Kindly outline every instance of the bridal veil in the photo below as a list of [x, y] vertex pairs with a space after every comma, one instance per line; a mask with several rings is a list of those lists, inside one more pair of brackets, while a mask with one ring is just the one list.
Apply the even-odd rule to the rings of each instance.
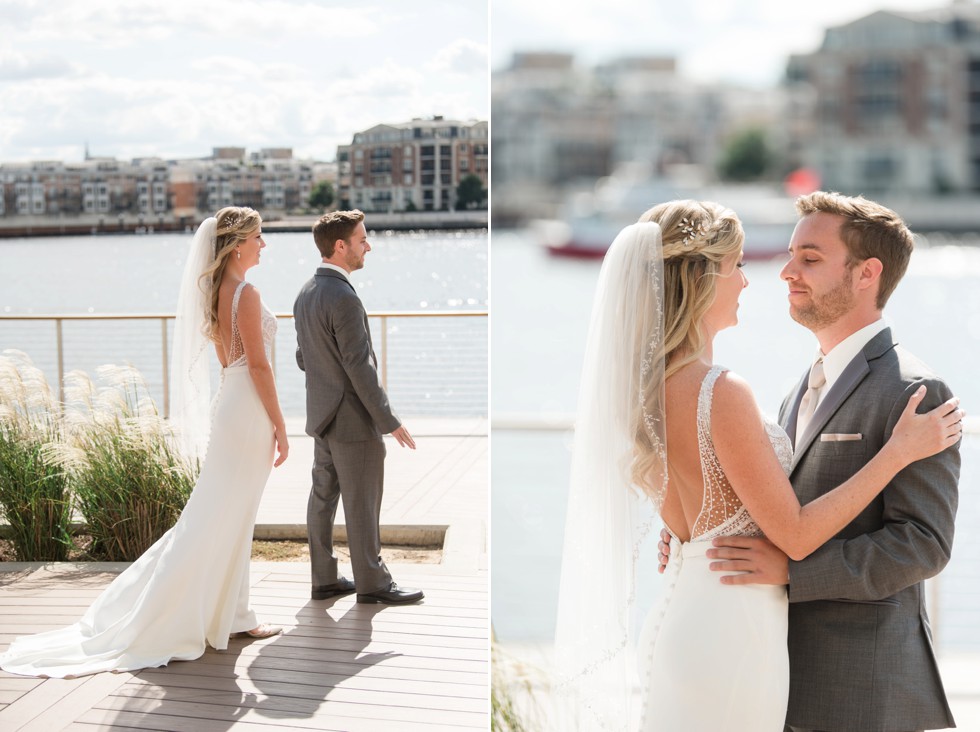
[[190, 460], [203, 459], [209, 436], [210, 386], [209, 360], [207, 350], [210, 340], [205, 332], [206, 314], [211, 302], [210, 282], [201, 282], [201, 276], [214, 260], [217, 231], [217, 219], [209, 216], [199, 227], [192, 241], [182, 277], [178, 300], [173, 342], [173, 352], [170, 376], [170, 419], [177, 431], [182, 454]]
[[561, 728], [626, 730], [630, 720], [630, 705], [634, 684], [633, 642], [636, 610], [636, 568], [641, 546], [659, 520], [658, 511], [666, 489], [666, 451], [664, 414], [663, 263], [661, 231], [657, 223], [647, 222], [626, 226], [614, 240], [603, 261], [591, 318], [580, 387], [565, 530], [555, 647], [560, 709], [573, 716]]

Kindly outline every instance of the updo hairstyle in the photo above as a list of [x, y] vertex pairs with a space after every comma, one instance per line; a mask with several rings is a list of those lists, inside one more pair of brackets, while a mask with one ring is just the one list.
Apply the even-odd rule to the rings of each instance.
[[664, 264], [663, 283], [663, 352], [665, 367], [665, 378], [699, 357], [705, 348], [705, 337], [701, 327], [702, 319], [715, 299], [715, 278], [720, 274], [723, 261], [741, 251], [744, 243], [744, 233], [741, 222], [732, 210], [710, 201], [676, 200], [654, 206], [640, 217], [639, 222], [657, 222], [661, 229]]
[[237, 245], [246, 240], [260, 228], [262, 220], [258, 212], [251, 208], [230, 206], [220, 209], [215, 215], [217, 222], [216, 238], [214, 244], [214, 258], [211, 264], [201, 275], [200, 286], [205, 293], [210, 295], [210, 304], [204, 328], [205, 334], [211, 341], [221, 344], [218, 322], [218, 305], [219, 287], [229, 258]]

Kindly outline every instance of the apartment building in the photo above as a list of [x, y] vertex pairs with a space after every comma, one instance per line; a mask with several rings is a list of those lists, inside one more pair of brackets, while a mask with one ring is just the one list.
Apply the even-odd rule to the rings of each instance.
[[15, 216], [124, 217], [144, 219], [149, 223], [164, 219], [196, 219], [229, 205], [247, 205], [261, 211], [266, 218], [305, 208], [313, 185], [321, 180], [335, 180], [336, 164], [294, 159], [290, 148], [267, 148], [249, 154], [242, 147], [216, 147], [208, 158], [177, 160], [141, 158], [126, 162], [111, 158], [87, 157], [83, 162], [70, 164], [56, 161], [0, 164], [0, 216], [7, 218]]
[[449, 120], [437, 115], [430, 119], [415, 119], [410, 122], [394, 124], [381, 124], [354, 134], [352, 142], [337, 148], [339, 207], [357, 208], [367, 212], [383, 212], [452, 210], [456, 208], [458, 184], [468, 175], [476, 175], [486, 188], [488, 177], [489, 149], [488, 122]]
[[824, 187], [850, 192], [921, 194], [980, 191], [980, 4], [955, 2], [932, 10], [912, 12], [878, 11], [847, 24], [827, 29], [821, 47], [812, 53], [791, 56], [787, 64], [786, 87], [800, 102], [788, 123], [793, 135], [789, 145], [800, 163], [818, 170]]
[[627, 56], [591, 67], [578, 66], [572, 54], [537, 52], [515, 54], [509, 67], [494, 73], [492, 83], [494, 181], [506, 198], [509, 187], [523, 188], [535, 185], [558, 189], [609, 175], [621, 166], [642, 167], [652, 175], [664, 174], [676, 165], [699, 169], [710, 178], [729, 135], [749, 125], [771, 130], [780, 121], [785, 94], [780, 90], [745, 90], [695, 82], [678, 73], [676, 60], [669, 56]]

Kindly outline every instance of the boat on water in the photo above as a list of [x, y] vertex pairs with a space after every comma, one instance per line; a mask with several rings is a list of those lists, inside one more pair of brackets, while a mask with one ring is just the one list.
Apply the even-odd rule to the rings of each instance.
[[669, 178], [640, 175], [626, 168], [598, 181], [593, 191], [572, 195], [564, 203], [562, 215], [556, 220], [536, 220], [531, 225], [537, 239], [555, 256], [600, 260], [619, 231], [636, 220], [647, 209], [659, 203], [676, 199], [710, 200], [733, 209], [742, 221], [746, 236], [744, 251], [745, 259], [768, 259], [785, 253], [797, 218], [794, 206], [795, 197], [788, 194], [780, 184], [721, 184], [703, 183], [694, 175], [673, 174]]

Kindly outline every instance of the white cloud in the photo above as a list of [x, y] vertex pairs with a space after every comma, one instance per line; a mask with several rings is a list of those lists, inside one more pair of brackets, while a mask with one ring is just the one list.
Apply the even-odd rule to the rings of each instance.
[[438, 51], [426, 67], [431, 71], [447, 72], [468, 75], [488, 71], [488, 54], [486, 45], [475, 42], [469, 39], [457, 39], [452, 43]]
[[0, 81], [8, 81], [15, 80], [22, 81], [67, 76], [77, 73], [77, 67], [63, 57], [49, 55], [33, 54], [6, 51], [0, 53]]
[[419, 0], [410, 7], [397, 0], [370, 0], [364, 5], [298, 0], [117, 0], [0, 0], [0, 32], [5, 42], [0, 57], [0, 163], [39, 159], [79, 159], [86, 140], [95, 155], [180, 157], [208, 155], [213, 146], [292, 147], [296, 155], [333, 159], [337, 145], [349, 142], [354, 132], [377, 124], [464, 110], [481, 119], [489, 118], [486, 64], [486, 6]]
[[377, 32], [378, 25], [370, 6], [328, 4], [283, 0], [170, 0], [166, 3], [155, 0], [48, 0], [44, 4], [38, 3], [22, 3], [16, 20], [25, 39], [38, 39], [72, 41], [82, 38], [104, 44], [131, 46], [147, 42], [174, 39], [188, 35], [201, 39], [235, 41], [244, 46], [279, 42], [295, 35], [344, 35], [348, 37], [360, 37]]

